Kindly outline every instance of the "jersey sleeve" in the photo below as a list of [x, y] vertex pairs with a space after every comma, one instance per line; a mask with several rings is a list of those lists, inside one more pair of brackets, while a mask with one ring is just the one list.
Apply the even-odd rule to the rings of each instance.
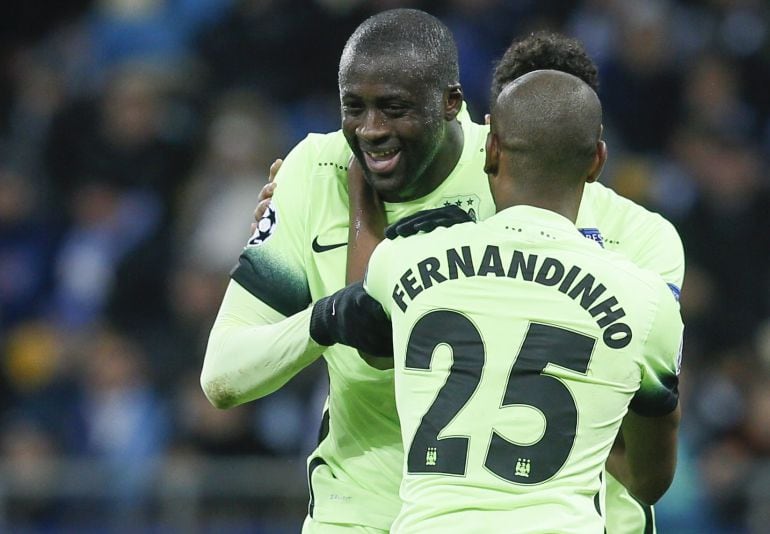
[[388, 275], [391, 252], [390, 252], [394, 242], [390, 240], [386, 239], [379, 243], [373, 252], [369, 260], [366, 274], [364, 280], [364, 288], [368, 294], [380, 303], [388, 316], [391, 317], [391, 306], [390, 308], [392, 287], [389, 290]]
[[683, 326], [677, 302], [668, 289], [662, 284], [658, 284], [659, 298], [659, 306], [650, 331], [645, 341], [641, 363], [642, 375], [640, 387], [630, 403], [630, 408], [640, 416], [663, 416], [675, 409], [678, 403], [678, 378], [681, 362]]
[[231, 281], [209, 336], [200, 381], [207, 398], [218, 408], [228, 408], [266, 395], [278, 389], [302, 369], [317, 359], [324, 349], [309, 337], [310, 308], [286, 318], [258, 299], [254, 298], [236, 282]]
[[269, 207], [258, 223], [256, 230], [244, 249], [231, 277], [255, 297], [285, 316], [289, 316], [306, 308], [311, 301], [305, 262], [305, 251], [308, 245], [305, 241], [308, 206], [308, 184], [317, 150], [313, 137], [309, 136], [295, 147], [285, 159], [275, 179], [277, 187]]
[[651, 214], [652, 216], [641, 234], [636, 234], [639, 241], [639, 255], [632, 261], [639, 266], [658, 273], [668, 285], [678, 302], [684, 277], [685, 265], [685, 258], [683, 245], [680, 237], [676, 229], [668, 220], [657, 214]]
[[614, 242], [605, 243], [606, 247], [622, 254], [638, 266], [657, 273], [662, 277], [678, 300], [684, 277], [685, 265], [684, 249], [679, 234], [673, 225], [667, 219], [620, 195], [612, 189], [599, 183], [587, 184], [578, 218], [578, 225], [597, 226], [599, 231]]

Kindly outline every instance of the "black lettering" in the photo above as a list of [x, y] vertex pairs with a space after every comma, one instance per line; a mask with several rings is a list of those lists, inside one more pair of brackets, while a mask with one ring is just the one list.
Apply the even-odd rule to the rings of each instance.
[[608, 347], [615, 349], [619, 349], [628, 345], [632, 338], [632, 332], [629, 326], [624, 323], [613, 323], [603, 331], [603, 340]]
[[407, 305], [404, 300], [405, 293], [397, 283], [393, 290], [392, 297], [395, 303], [398, 305], [402, 312], [405, 312], [407, 308]]
[[437, 283], [441, 283], [447, 280], [445, 276], [438, 272], [440, 265], [440, 263], [438, 259], [434, 257], [429, 257], [419, 262], [417, 266], [423, 286], [426, 289], [432, 287], [434, 281]]
[[558, 290], [561, 292], [566, 294], [569, 287], [572, 283], [578, 274], [581, 270], [579, 266], [573, 266], [568, 272], [559, 286]]
[[400, 281], [410, 299], [414, 300], [414, 298], [424, 289], [418, 285], [411, 268], [404, 273], [400, 279]]
[[475, 273], [470, 247], [468, 246], [461, 247], [462, 255], [462, 259], [455, 248], [447, 250], [447, 260], [450, 279], [458, 279], [458, 266], [466, 277], [473, 277]]
[[546, 257], [541, 266], [535, 279], [535, 282], [547, 286], [552, 286], [557, 284], [562, 278], [564, 274], [564, 268], [563, 264], [554, 258]]
[[625, 316], [625, 312], [622, 307], [615, 309], [611, 308], [619, 303], [615, 297], [610, 297], [588, 310], [592, 317], [596, 317], [600, 314], [604, 314], [606, 315], [597, 321], [597, 325], [602, 328], [612, 323]]
[[513, 278], [517, 278], [520, 271], [523, 279], [529, 281], [533, 281], [535, 267], [538, 257], [536, 254], [527, 255], [525, 264], [524, 256], [520, 251], [514, 250], [507, 276]]
[[598, 298], [606, 289], [604, 285], [600, 283], [594, 288], [592, 287], [595, 281], [596, 281], [594, 276], [590, 274], [586, 274], [573, 288], [568, 294], [568, 296], [576, 300], [580, 294], [580, 306], [587, 310]]
[[499, 277], [505, 276], [500, 255], [499, 247], [494, 245], [488, 245], [485, 250], [478, 273], [478, 276], [485, 276], [491, 273]]

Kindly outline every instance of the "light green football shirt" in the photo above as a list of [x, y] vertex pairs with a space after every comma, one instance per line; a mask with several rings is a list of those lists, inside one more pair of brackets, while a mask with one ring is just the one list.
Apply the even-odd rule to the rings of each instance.
[[[323, 135], [311, 134], [286, 157], [276, 179], [278, 185], [269, 210], [241, 257], [232, 277], [259, 299], [287, 316], [305, 309], [310, 303], [344, 287], [348, 230], [347, 166], [351, 152], [341, 132]], [[402, 449], [394, 398], [393, 370], [378, 370], [365, 363], [353, 349], [338, 344], [325, 352], [330, 382], [330, 393], [327, 405], [328, 431], [309, 459], [311, 503], [309, 512], [316, 521], [362, 525], [388, 530], [400, 507], [398, 488], [401, 476]], [[481, 219], [494, 213], [494, 206], [483, 169], [487, 127], [472, 123], [465, 114], [461, 120], [465, 144], [456, 168], [438, 188], [426, 197], [410, 202], [386, 205], [388, 222], [393, 222], [417, 211], [455, 203]]]
[[528, 206], [516, 206], [478, 224], [468, 223], [378, 245], [370, 261], [366, 281], [366, 290], [380, 302], [393, 321], [396, 400], [405, 452], [404, 473], [400, 494], [404, 505], [391, 531], [406, 533], [571, 532], [602, 533], [606, 523], [597, 505], [604, 464], [628, 406], [643, 415], [665, 415], [677, 406], [678, 365], [683, 328], [676, 300], [660, 275], [638, 268], [627, 259], [583, 238], [571, 221], [553, 212]]
[[[275, 181], [279, 184], [270, 207], [243, 252], [232, 278], [256, 297], [286, 317], [306, 308], [310, 303], [344, 286], [348, 226], [347, 167], [351, 152], [340, 130], [329, 134], [311, 134], [287, 155]], [[374, 369], [359, 359], [356, 351], [339, 345], [325, 351], [331, 388], [319, 446], [309, 458], [311, 504], [308, 511], [317, 521], [368, 526], [387, 530], [399, 509], [398, 488], [401, 477], [402, 450], [393, 390], [393, 372]], [[592, 238], [606, 237], [605, 247], [619, 250], [638, 263], [666, 275], [668, 281], [680, 288], [684, 262], [681, 242], [670, 223], [597, 183], [587, 185], [577, 224]], [[466, 140], [463, 153], [454, 171], [436, 191], [416, 201], [386, 205], [389, 223], [422, 209], [457, 204], [481, 221], [495, 212], [483, 164], [487, 126], [473, 124], [465, 112], [459, 116]], [[644, 247], [652, 247], [661, 254], [649, 254]]]

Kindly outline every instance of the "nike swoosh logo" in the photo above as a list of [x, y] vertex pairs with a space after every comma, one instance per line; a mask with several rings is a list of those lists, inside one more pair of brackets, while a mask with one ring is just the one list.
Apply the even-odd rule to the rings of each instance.
[[312, 250], [317, 253], [321, 253], [348, 245], [345, 242], [327, 245], [322, 245], [318, 243], [318, 236], [316, 236], [312, 243]]

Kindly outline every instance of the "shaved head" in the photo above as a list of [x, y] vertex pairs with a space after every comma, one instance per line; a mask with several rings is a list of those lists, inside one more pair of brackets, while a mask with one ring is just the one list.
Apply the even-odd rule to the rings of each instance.
[[503, 151], [511, 152], [519, 162], [538, 175], [550, 175], [554, 179], [568, 179], [585, 171], [594, 156], [601, 133], [602, 109], [596, 93], [584, 82], [572, 75], [555, 70], [539, 70], [524, 75], [504, 86], [492, 109], [493, 131], [497, 134]]
[[602, 127], [602, 108], [597, 95], [589, 85], [573, 75], [553, 70], [538, 70], [521, 76], [503, 87], [491, 110], [491, 131], [488, 143], [486, 170], [490, 176], [490, 182], [498, 209], [517, 204], [531, 204], [552, 209], [571, 218], [576, 212], [585, 182], [596, 180], [606, 157], [606, 147], [601, 139]]
[[404, 74], [418, 74], [440, 89], [459, 83], [459, 68], [457, 47], [449, 29], [437, 18], [421, 10], [400, 8], [382, 12], [367, 19], [358, 27], [348, 40], [343, 50], [339, 68], [339, 77], [341, 83], [355, 62], [386, 59], [398, 65]]

